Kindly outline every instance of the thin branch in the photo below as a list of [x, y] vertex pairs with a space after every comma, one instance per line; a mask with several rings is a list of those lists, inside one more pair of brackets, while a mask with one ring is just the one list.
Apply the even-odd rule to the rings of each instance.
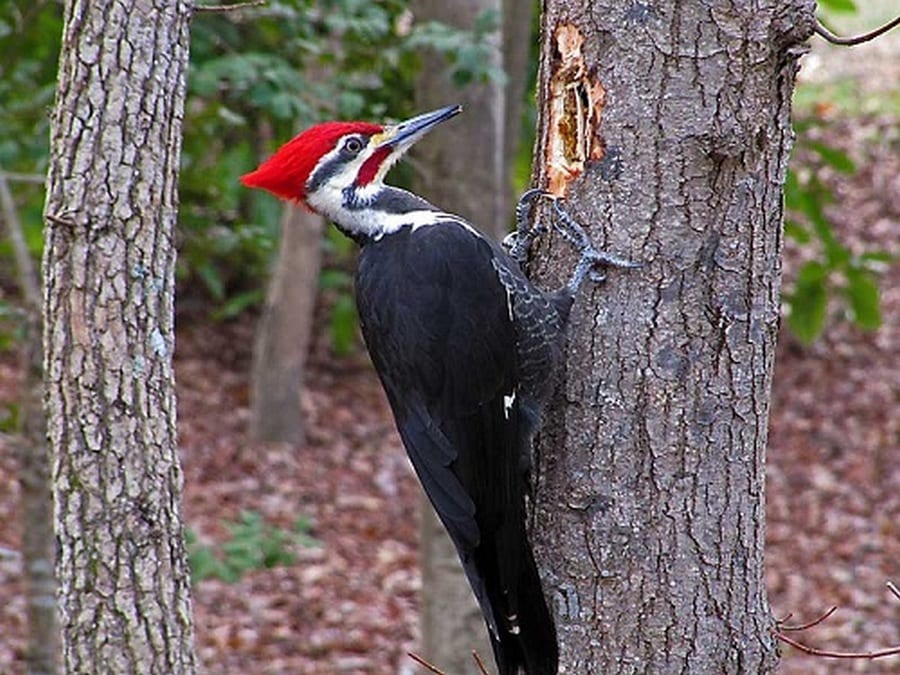
[[777, 630], [773, 630], [773, 634], [775, 638], [809, 655], [824, 657], [844, 659], [864, 659], [871, 660], [896, 655], [900, 655], [900, 646], [897, 646], [875, 651], [865, 652], [842, 652], [818, 649], [799, 642], [785, 635]]
[[900, 600], [900, 589], [890, 580], [885, 583], [890, 592]]
[[432, 673], [436, 675], [446, 675], [442, 670], [430, 663], [423, 658], [412, 652], [407, 652], [407, 654], [410, 658], [424, 667]]
[[790, 616], [789, 614], [784, 620], [776, 622], [778, 630], [782, 632], [803, 631], [811, 628], [821, 623], [832, 615], [838, 608], [837, 606], [833, 606], [819, 617], [812, 621], [801, 625], [791, 626], [783, 625], [784, 623]]
[[34, 174], [14, 172], [9, 172], [0, 170], [0, 179], [3, 179], [9, 182], [21, 182], [44, 185], [47, 176], [40, 174]]
[[840, 37], [831, 32], [816, 17], [815, 32], [827, 41], [835, 45], [848, 46], [854, 46], [874, 39], [900, 25], [900, 15], [898, 17], [878, 28], [864, 34], [852, 37]]
[[31, 254], [28, 249], [22, 227], [8, 183], [5, 175], [0, 174], [0, 206], [13, 248], [17, 268], [19, 285], [24, 299], [29, 311], [38, 313], [41, 305], [41, 298], [40, 287]]
[[219, 13], [235, 11], [243, 9], [262, 6], [266, 4], [268, 0], [251, 0], [234, 4], [220, 5], [194, 5], [193, 10], [196, 12], [202, 12]]
[[477, 651], [473, 650], [472, 652], [472, 656], [475, 661], [481, 675], [489, 675], [489, 671], [488, 671], [486, 666]]

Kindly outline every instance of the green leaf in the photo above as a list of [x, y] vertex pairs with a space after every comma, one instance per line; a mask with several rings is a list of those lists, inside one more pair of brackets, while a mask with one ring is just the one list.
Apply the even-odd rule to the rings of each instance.
[[786, 299], [790, 306], [790, 312], [787, 318], [788, 325], [797, 337], [806, 344], [811, 344], [821, 333], [825, 324], [827, 305], [827, 290], [826, 285], [827, 271], [820, 263], [813, 261], [804, 265], [800, 272], [793, 292]]
[[217, 321], [221, 321], [235, 318], [249, 308], [261, 304], [264, 298], [262, 289], [257, 288], [241, 292], [232, 296], [211, 313], [212, 318]]
[[784, 229], [785, 235], [802, 244], [810, 243], [811, 236], [808, 230], [795, 221], [786, 219], [785, 222]]
[[211, 260], [206, 260], [196, 266], [196, 271], [198, 275], [203, 281], [211, 295], [217, 300], [222, 301], [225, 297], [225, 292], [224, 283], [218, 270]]
[[331, 289], [346, 290], [350, 288], [351, 284], [351, 276], [346, 271], [337, 269], [325, 269], [320, 272], [319, 283], [320, 289], [325, 290]]
[[345, 356], [351, 353], [355, 344], [357, 329], [357, 316], [354, 302], [350, 294], [342, 294], [337, 299], [331, 311], [330, 324], [330, 332], [333, 352], [338, 356]]
[[845, 271], [847, 285], [844, 290], [852, 312], [854, 322], [860, 327], [867, 330], [874, 330], [880, 327], [882, 323], [880, 304], [879, 289], [871, 274], [864, 270], [858, 268], [850, 267]]
[[872, 262], [890, 264], [894, 264], [898, 261], [898, 257], [887, 251], [880, 250], [876, 251], [871, 251], [864, 253], [859, 256], [859, 260], [865, 262]]
[[843, 173], [850, 174], [856, 172], [856, 167], [854, 163], [847, 153], [839, 149], [830, 146], [824, 143], [816, 141], [807, 141], [808, 146], [818, 154], [826, 164]]
[[858, 11], [856, 6], [853, 0], [818, 0], [818, 4], [825, 9], [837, 12], [854, 13]]

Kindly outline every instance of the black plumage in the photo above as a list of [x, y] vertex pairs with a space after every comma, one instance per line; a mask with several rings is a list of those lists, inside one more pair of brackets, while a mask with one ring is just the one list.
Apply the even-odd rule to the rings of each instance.
[[365, 341], [388, 397], [402, 439], [427, 495], [452, 539], [489, 628], [500, 673], [556, 673], [557, 650], [553, 622], [545, 602], [525, 528], [526, 471], [529, 465], [530, 439], [538, 419], [540, 402], [535, 398], [549, 381], [564, 320], [570, 303], [564, 299], [557, 303], [535, 289], [501, 248], [451, 216], [439, 225], [400, 227], [396, 232], [363, 243], [357, 274], [356, 296]]

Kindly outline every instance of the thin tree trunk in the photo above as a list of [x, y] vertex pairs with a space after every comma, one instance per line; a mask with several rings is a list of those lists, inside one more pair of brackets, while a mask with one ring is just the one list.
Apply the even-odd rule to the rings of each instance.
[[54, 574], [55, 546], [52, 513], [49, 454], [46, 442], [46, 424], [43, 410], [42, 349], [40, 312], [41, 300], [39, 283], [6, 177], [0, 173], [0, 204], [15, 254], [18, 284], [21, 290], [25, 312], [22, 361], [25, 374], [20, 393], [20, 434], [17, 440], [19, 463], [20, 500], [23, 516], [22, 552], [28, 608], [28, 640], [26, 667], [29, 675], [54, 675], [58, 670], [59, 648], [59, 629], [56, 607], [56, 586]]
[[267, 295], [265, 311], [258, 327], [253, 358], [251, 435], [259, 440], [301, 444], [305, 427], [300, 405], [305, 366], [309, 347], [321, 260], [321, 240], [324, 224], [322, 217], [295, 206], [285, 204], [282, 223], [280, 248]]
[[[534, 534], [557, 619], [564, 673], [771, 673], [778, 661], [763, 576], [765, 453], [769, 394], [778, 325], [783, 183], [791, 140], [790, 107], [799, 43], [812, 33], [812, 2], [635, 3], [623, 0], [545, 0], [539, 85], [541, 134], [535, 159], [536, 183], [566, 197], [566, 209], [587, 226], [600, 247], [645, 262], [641, 271], [612, 271], [605, 285], [587, 285], [573, 309], [564, 382], [547, 414], [538, 445], [538, 508]], [[535, 276], [544, 286], [559, 283], [574, 263], [571, 247], [552, 236], [535, 257]]]
[[184, 0], [144, 0], [134, 3], [74, 0], [66, 4], [58, 90], [52, 125], [44, 252], [44, 350], [47, 422], [51, 448], [63, 656], [66, 673], [190, 673], [194, 671], [189, 571], [184, 548], [181, 503], [182, 474], [176, 449], [176, 406], [172, 357], [174, 346], [174, 230], [177, 213], [177, 184], [188, 51], [189, 3]]

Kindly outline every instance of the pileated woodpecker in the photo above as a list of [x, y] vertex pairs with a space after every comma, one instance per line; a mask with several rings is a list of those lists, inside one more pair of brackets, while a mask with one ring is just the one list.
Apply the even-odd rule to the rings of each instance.
[[526, 193], [517, 210], [519, 230], [506, 251], [463, 219], [439, 209], [417, 195], [382, 183], [387, 171], [411, 146], [435, 126], [461, 112], [460, 106], [450, 106], [389, 126], [360, 122], [332, 122], [315, 125], [284, 145], [256, 170], [242, 177], [243, 185], [265, 189], [281, 198], [302, 203], [326, 217], [361, 246], [356, 282], [356, 300], [365, 341], [390, 403], [402, 441], [424, 489], [454, 543], [471, 586], [485, 618], [500, 674], [551, 675], [557, 673], [558, 649], [552, 616], [545, 601], [525, 527], [525, 500], [532, 442], [560, 355], [563, 331], [577, 288], [586, 277], [601, 278], [596, 266], [635, 266], [624, 260], [593, 249], [585, 233], [557, 204], [555, 226], [583, 255], [568, 285], [549, 294], [533, 286], [519, 267], [537, 230], [524, 225], [531, 201], [540, 191]]

